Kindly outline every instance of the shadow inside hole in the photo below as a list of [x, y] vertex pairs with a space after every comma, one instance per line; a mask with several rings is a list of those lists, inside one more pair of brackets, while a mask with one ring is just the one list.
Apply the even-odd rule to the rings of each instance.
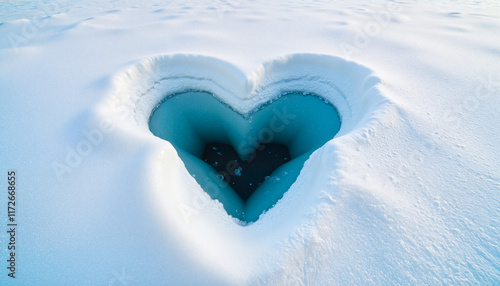
[[274, 170], [290, 160], [290, 154], [287, 146], [275, 143], [261, 144], [246, 160], [242, 160], [232, 146], [224, 143], [211, 143], [206, 145], [205, 149], [201, 158], [205, 162], [210, 165], [217, 171], [219, 179], [225, 181], [241, 198], [245, 202], [262, 183], [266, 180], [273, 180], [271, 176]]
[[189, 91], [169, 96], [153, 111], [149, 121], [149, 128], [154, 135], [168, 141], [173, 145], [188, 171], [211, 198], [220, 202], [228, 214], [245, 223], [257, 221], [261, 214], [273, 207], [296, 180], [305, 162], [313, 152], [335, 136], [339, 130], [341, 123], [339, 115], [335, 107], [318, 96], [301, 92], [289, 92], [247, 114], [240, 114], [209, 93], [201, 91]]

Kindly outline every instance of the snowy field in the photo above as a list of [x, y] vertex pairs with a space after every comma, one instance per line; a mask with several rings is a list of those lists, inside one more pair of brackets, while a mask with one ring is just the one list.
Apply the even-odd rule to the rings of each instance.
[[[496, 1], [297, 1], [109, 1], [0, 1], [0, 285], [500, 285], [500, 4]], [[173, 144], [154, 135], [147, 124], [151, 114], [166, 96], [192, 90], [207, 91], [239, 113], [250, 113], [288, 90], [314, 93], [335, 107], [341, 119], [340, 130], [300, 163], [298, 176], [281, 198], [254, 221], [246, 224], [229, 215], [221, 201], [212, 199], [190, 173]], [[324, 121], [302, 120], [321, 133]]]

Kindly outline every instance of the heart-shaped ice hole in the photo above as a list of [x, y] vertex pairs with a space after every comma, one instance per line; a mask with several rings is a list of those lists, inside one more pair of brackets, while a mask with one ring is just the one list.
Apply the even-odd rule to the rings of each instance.
[[255, 222], [262, 213], [274, 206], [295, 181], [305, 162], [313, 152], [335, 136], [340, 128], [340, 117], [335, 107], [320, 97], [309, 93], [297, 92], [285, 93], [274, 100], [247, 114], [238, 113], [209, 93], [201, 91], [188, 91], [166, 97], [153, 112], [150, 118], [149, 127], [152, 133], [158, 137], [168, 141], [174, 146], [187, 169], [201, 186], [213, 199], [221, 202], [228, 214], [244, 222]]

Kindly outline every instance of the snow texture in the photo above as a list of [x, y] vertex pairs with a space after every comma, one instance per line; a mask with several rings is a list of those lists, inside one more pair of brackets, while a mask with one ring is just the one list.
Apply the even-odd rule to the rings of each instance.
[[[497, 1], [445, 1], [435, 4], [428, 1], [192, 1], [0, 1], [0, 168], [0, 189], [6, 190], [6, 171], [14, 169], [18, 175], [18, 266], [15, 280], [6, 276], [7, 240], [5, 211], [0, 214], [1, 285], [383, 285], [399, 284], [432, 285], [492, 285], [500, 283], [500, 115], [500, 9]], [[148, 117], [164, 96], [188, 89], [210, 91], [238, 112], [249, 112], [285, 90], [305, 90], [326, 97], [338, 110], [343, 123], [338, 134], [310, 156], [297, 179], [279, 202], [251, 225], [240, 225], [194, 181], [170, 143], [155, 136], [148, 129]], [[5, 209], [7, 193], [0, 195], [0, 205]]]

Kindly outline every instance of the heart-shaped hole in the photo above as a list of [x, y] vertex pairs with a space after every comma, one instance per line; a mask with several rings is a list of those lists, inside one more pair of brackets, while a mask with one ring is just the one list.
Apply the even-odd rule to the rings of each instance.
[[282, 95], [247, 114], [238, 113], [209, 93], [200, 91], [188, 91], [183, 93], [167, 96], [153, 112], [150, 118], [149, 127], [153, 134], [172, 143], [188, 170], [200, 185], [213, 199], [221, 202], [228, 214], [245, 222], [252, 222], [257, 220], [261, 214], [276, 204], [295, 181], [304, 163], [315, 150], [334, 137], [340, 128], [340, 118], [335, 107], [320, 97], [309, 93], [289, 92]]

